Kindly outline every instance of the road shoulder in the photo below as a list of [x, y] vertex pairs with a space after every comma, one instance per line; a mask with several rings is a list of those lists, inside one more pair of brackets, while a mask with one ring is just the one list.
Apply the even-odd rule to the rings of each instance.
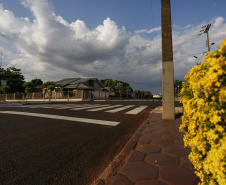
[[122, 150], [107, 167], [104, 171], [91, 185], [103, 185], [107, 184], [112, 181], [112, 180], [120, 169], [121, 169], [128, 159], [131, 153], [136, 147], [138, 141], [141, 136], [143, 131], [148, 124], [151, 118], [152, 114], [152, 112], [151, 112], [150, 116], [145, 120], [134, 134], [131, 139], [130, 139]]

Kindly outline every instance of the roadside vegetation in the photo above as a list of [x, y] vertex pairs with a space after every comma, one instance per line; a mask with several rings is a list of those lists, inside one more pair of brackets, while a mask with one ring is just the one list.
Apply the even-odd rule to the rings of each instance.
[[201, 185], [226, 185], [226, 38], [222, 43], [219, 50], [210, 52], [204, 58], [203, 62], [193, 67], [185, 77], [185, 81], [181, 90], [180, 97], [183, 104], [183, 109], [182, 124], [180, 128], [185, 134], [184, 139], [185, 147], [190, 147], [192, 151], [189, 156], [190, 161], [192, 162], [196, 171], [195, 173], [201, 180]]
[[138, 90], [133, 90], [131, 86], [128, 83], [121, 81], [110, 79], [103, 79], [99, 81], [108, 89], [109, 93], [110, 96], [111, 92], [115, 92], [115, 95], [124, 98], [132, 98], [130, 97], [139, 98], [144, 98], [148, 99], [153, 97], [152, 93], [150, 91]]
[[153, 96], [151, 92], [150, 91], [136, 90], [134, 92], [135, 97], [138, 98], [148, 98], [146, 99], [150, 98], [153, 98]]
[[130, 95], [133, 91], [133, 89], [129, 86], [131, 85], [125, 82], [111, 79], [103, 79], [99, 81], [108, 89], [109, 93], [109, 99], [110, 97], [111, 92], [116, 92], [116, 95], [121, 96], [129, 97]]
[[23, 79], [25, 79], [23, 73], [22, 75], [21, 69], [18, 69], [14, 67], [10, 67], [6, 69], [2, 68], [0, 68], [0, 79], [3, 80], [7, 80], [7, 85], [6, 87], [0, 86], [0, 94], [3, 94], [4, 92], [4, 87], [5, 89], [5, 93], [23, 93], [36, 92], [38, 88], [45, 88], [48, 90], [54, 90], [55, 86], [54, 82], [50, 81], [48, 81], [44, 83], [43, 82], [41, 79], [32, 79], [31, 81], [27, 82]]
[[[7, 86], [5, 87], [5, 91], [9, 93], [22, 92], [24, 91], [23, 87], [24, 79], [25, 79], [21, 72], [21, 70], [14, 67], [10, 67], [6, 69], [2, 68], [0, 68], [0, 80], [7, 80]], [[4, 91], [4, 87], [2, 86], [0, 86], [0, 93], [1, 95]]]

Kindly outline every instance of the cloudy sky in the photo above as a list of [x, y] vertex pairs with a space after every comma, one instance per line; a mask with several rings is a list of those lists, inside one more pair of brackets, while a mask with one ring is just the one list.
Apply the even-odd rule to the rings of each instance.
[[[161, 52], [161, 0], [155, 0], [68, 0], [64, 1], [58, 0], [0, 0], [0, 49], [3, 55], [2, 67], [6, 68], [12, 66], [21, 69], [27, 81], [36, 78], [41, 78], [44, 82], [51, 80], [55, 81], [63, 78], [76, 77], [98, 77], [99, 79], [108, 78], [116, 79], [124, 81], [130, 84], [134, 89], [150, 90], [152, 93], [161, 92], [161, 76], [162, 69]], [[219, 47], [221, 42], [226, 36], [226, 0], [171, 0], [172, 21], [173, 29], [174, 69], [174, 73], [175, 79], [182, 80], [191, 67], [202, 60], [204, 53], [208, 50], [206, 46], [206, 34], [198, 36], [203, 25], [212, 24], [209, 32], [210, 38], [210, 43], [215, 43], [211, 48], [212, 51]]]

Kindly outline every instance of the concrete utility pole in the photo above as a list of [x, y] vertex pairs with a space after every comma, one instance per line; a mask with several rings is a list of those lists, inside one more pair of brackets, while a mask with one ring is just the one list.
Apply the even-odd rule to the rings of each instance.
[[174, 71], [173, 58], [172, 37], [171, 17], [171, 13], [170, 0], [161, 0], [161, 14], [162, 34], [162, 85], [163, 95], [162, 104], [163, 108], [162, 119], [174, 120], [175, 118], [174, 96]]
[[198, 35], [202, 35], [203, 33], [207, 33], [207, 42], [208, 48], [208, 52], [210, 52], [210, 47], [209, 40], [209, 36], [208, 32], [210, 27], [211, 27], [211, 24], [209, 24], [204, 26], [201, 28], [206, 28], [202, 30], [199, 32], [203, 32]]

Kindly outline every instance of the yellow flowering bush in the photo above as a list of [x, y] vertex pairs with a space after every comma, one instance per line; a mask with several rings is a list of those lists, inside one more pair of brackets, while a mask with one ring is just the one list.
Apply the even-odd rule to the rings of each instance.
[[226, 185], [226, 38], [218, 51], [210, 52], [205, 56], [202, 64], [198, 64], [191, 69], [185, 77], [185, 81], [180, 93], [181, 102], [183, 103], [183, 111], [182, 124], [180, 128], [185, 134], [184, 139], [185, 147], [191, 147], [191, 152], [188, 157], [194, 166], [196, 175], [201, 179], [201, 185]]

